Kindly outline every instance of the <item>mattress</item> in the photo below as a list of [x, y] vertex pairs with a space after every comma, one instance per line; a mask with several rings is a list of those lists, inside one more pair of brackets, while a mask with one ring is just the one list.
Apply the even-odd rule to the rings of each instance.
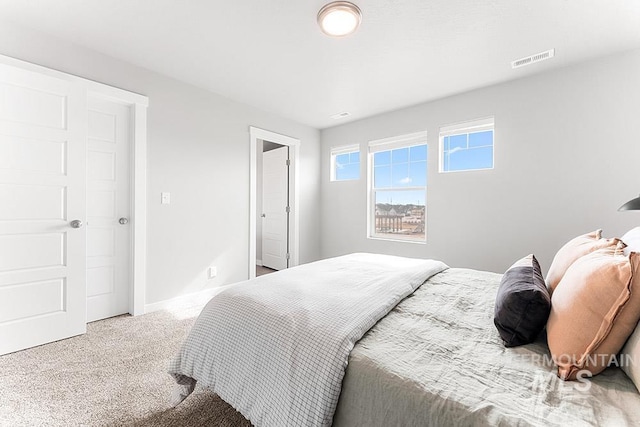
[[451, 268], [434, 276], [399, 304], [365, 334], [351, 352], [333, 425], [337, 427], [358, 426], [509, 426], [590, 425], [607, 426], [640, 425], [640, 395], [633, 384], [620, 368], [611, 367], [590, 380], [564, 382], [558, 378], [544, 336], [531, 345], [505, 349], [493, 324], [493, 307], [501, 275], [474, 270]]

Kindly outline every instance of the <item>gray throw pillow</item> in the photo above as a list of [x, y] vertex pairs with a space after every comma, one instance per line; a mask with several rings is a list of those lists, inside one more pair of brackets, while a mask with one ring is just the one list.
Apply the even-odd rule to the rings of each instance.
[[528, 255], [515, 263], [504, 274], [497, 294], [494, 315], [494, 323], [506, 347], [518, 346], [533, 342], [546, 325], [551, 310], [551, 299], [538, 262], [533, 255]]

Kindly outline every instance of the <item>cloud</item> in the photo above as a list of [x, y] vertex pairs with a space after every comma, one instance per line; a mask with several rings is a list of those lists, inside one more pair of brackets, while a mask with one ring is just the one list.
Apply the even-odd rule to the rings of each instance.
[[336, 162], [336, 168], [338, 169], [342, 169], [346, 166], [338, 162]]
[[406, 178], [401, 179], [399, 182], [403, 184], [408, 184], [412, 182], [412, 179], [410, 177], [406, 177]]
[[462, 150], [464, 149], [461, 147], [456, 147], [448, 151], [449, 156], [450, 155]]

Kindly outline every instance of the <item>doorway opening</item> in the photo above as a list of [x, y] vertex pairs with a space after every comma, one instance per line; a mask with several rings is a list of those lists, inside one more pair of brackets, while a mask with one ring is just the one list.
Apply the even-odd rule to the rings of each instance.
[[299, 261], [299, 237], [298, 180], [299, 140], [294, 138], [261, 129], [250, 127], [251, 157], [250, 206], [249, 278], [297, 265]]
[[290, 259], [289, 235], [290, 231], [289, 222], [290, 211], [289, 196], [289, 177], [290, 159], [288, 146], [262, 140], [262, 149], [257, 151], [257, 185], [256, 194], [257, 198], [256, 241], [256, 275], [261, 275], [288, 268]]

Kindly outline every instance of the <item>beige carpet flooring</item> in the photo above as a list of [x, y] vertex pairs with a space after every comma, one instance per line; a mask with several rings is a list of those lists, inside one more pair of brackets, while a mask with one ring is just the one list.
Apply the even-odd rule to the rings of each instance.
[[257, 265], [256, 268], [256, 276], [261, 276], [267, 274], [273, 273], [278, 271], [267, 267]]
[[166, 372], [169, 361], [177, 351], [203, 305], [192, 305], [169, 311], [160, 311], [137, 317], [121, 316], [89, 324], [87, 334], [0, 357], [0, 426], [208, 426], [243, 427], [251, 425], [244, 417], [215, 395], [204, 389], [198, 389], [178, 407], [170, 408], [167, 402], [173, 386], [173, 380]]

